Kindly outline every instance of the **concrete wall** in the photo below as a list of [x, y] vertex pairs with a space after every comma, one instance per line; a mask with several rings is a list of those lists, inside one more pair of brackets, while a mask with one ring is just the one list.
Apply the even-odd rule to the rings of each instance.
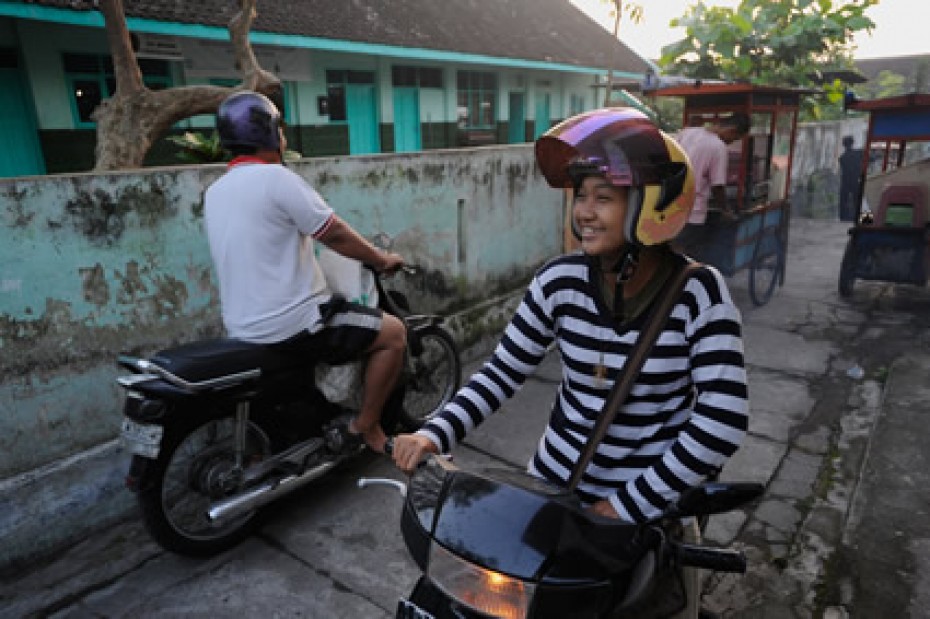
[[[120, 422], [121, 394], [115, 384], [117, 354], [126, 351], [145, 354], [166, 346], [220, 333], [216, 291], [201, 222], [203, 189], [224, 170], [221, 166], [158, 169], [129, 173], [21, 178], [0, 181], [0, 452], [0, 569], [42, 554], [129, 514], [131, 495], [121, 487], [128, 461], [115, 440]], [[411, 282], [408, 291], [419, 309], [453, 314], [453, 327], [465, 347], [500, 331], [532, 270], [562, 248], [562, 194], [548, 188], [534, 166], [531, 145], [398, 155], [305, 160], [291, 166], [315, 186], [343, 217], [365, 235], [390, 238], [394, 249], [427, 269], [423, 277]]]
[[792, 167], [791, 198], [793, 213], [798, 216], [825, 219], [838, 219], [839, 209], [839, 171], [838, 158], [843, 153], [842, 138], [848, 134], [854, 137], [854, 148], [863, 149], [867, 131], [867, 118], [857, 118], [849, 120], [799, 124]]

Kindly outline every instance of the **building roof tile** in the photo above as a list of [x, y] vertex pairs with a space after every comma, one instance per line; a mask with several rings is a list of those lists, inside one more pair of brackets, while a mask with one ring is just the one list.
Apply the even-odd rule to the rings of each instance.
[[[253, 31], [414, 48], [570, 65], [642, 73], [649, 67], [648, 63], [567, 0], [259, 0], [257, 17]], [[225, 27], [239, 7], [235, 0], [123, 0], [126, 16], [169, 22]], [[77, 0], [25, 0], [34, 4], [76, 10], [94, 10], [92, 2]]]

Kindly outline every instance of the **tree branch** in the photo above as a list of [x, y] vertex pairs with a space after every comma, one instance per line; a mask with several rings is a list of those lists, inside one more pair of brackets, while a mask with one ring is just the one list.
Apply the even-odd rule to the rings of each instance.
[[112, 57], [116, 84], [116, 91], [122, 96], [127, 96], [142, 90], [144, 86], [141, 72], [132, 46], [131, 39], [125, 20], [122, 0], [99, 0], [99, 10], [103, 14], [108, 42]]
[[239, 0], [240, 11], [231, 18], [229, 25], [230, 38], [235, 51], [236, 65], [242, 73], [243, 77], [241, 84], [242, 88], [268, 93], [274, 93], [280, 90], [280, 80], [273, 74], [261, 68], [255, 56], [249, 40], [249, 33], [257, 14], [256, 4], [258, 0]]

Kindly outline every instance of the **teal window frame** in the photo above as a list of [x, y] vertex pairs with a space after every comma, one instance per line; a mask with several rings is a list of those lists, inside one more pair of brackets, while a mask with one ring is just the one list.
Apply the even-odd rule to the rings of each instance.
[[585, 111], [585, 99], [584, 95], [576, 94], [570, 94], [569, 109], [569, 116], [574, 116]]
[[[325, 75], [328, 105], [328, 123], [341, 125], [348, 124], [348, 119], [345, 100], [346, 86], [350, 84], [368, 84], [375, 85], [377, 81], [377, 76], [374, 70], [360, 69], [326, 69]], [[334, 115], [341, 115], [341, 118], [333, 118]]]
[[[94, 85], [100, 99], [89, 109], [93, 110], [101, 102], [113, 96], [115, 89], [115, 77], [112, 66], [112, 61], [109, 55], [81, 53], [62, 53], [62, 63], [74, 125], [78, 128], [94, 128], [97, 124], [91, 120], [85, 120], [78, 99], [78, 85], [84, 83]], [[164, 60], [140, 59], [139, 64], [143, 74], [143, 82], [149, 88], [157, 90], [173, 86], [169, 62]], [[86, 68], [79, 70], [68, 70], [69, 60], [84, 62]], [[156, 68], [157, 72], [151, 70]]]
[[444, 76], [442, 67], [425, 67], [410, 65], [394, 65], [392, 68], [392, 86], [397, 87], [409, 87], [442, 89]]
[[471, 71], [457, 71], [457, 105], [459, 112], [463, 110], [467, 111], [467, 115], [463, 118], [459, 118], [461, 129], [470, 130], [486, 130], [495, 128], [497, 120], [497, 111], [498, 83], [497, 76], [494, 72]]

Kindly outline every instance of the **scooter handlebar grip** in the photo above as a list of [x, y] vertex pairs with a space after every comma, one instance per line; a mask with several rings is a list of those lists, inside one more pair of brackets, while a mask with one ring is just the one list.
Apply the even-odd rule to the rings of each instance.
[[384, 454], [390, 457], [393, 456], [394, 446], [394, 437], [388, 437], [383, 447]]
[[747, 562], [743, 553], [735, 550], [688, 544], [678, 543], [676, 551], [676, 555], [681, 565], [688, 567], [702, 568], [720, 572], [745, 573], [747, 568]]

